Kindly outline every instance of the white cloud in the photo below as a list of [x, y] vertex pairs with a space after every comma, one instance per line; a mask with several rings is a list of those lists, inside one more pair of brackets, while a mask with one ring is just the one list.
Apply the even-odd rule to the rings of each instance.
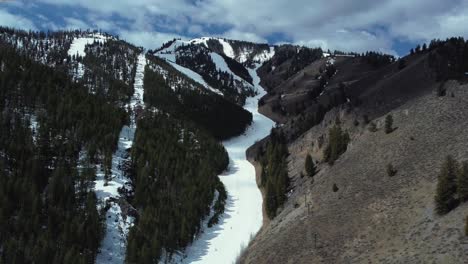
[[[121, 31], [141, 43], [151, 43], [150, 37], [156, 37], [158, 43], [162, 37], [172, 34], [149, 33], [161, 29], [165, 32], [172, 32], [176, 35], [202, 36], [208, 34], [211, 28], [225, 28], [222, 32], [217, 29], [218, 35], [231, 38], [262, 42], [274, 35], [285, 36], [274, 41], [282, 41], [286, 40], [307, 45], [320, 45], [321, 47], [349, 51], [361, 51], [369, 49], [392, 52], [395, 39], [414, 42], [428, 41], [433, 38], [444, 38], [450, 36], [468, 36], [468, 1], [464, 0], [441, 1], [437, 0], [377, 0], [297, 0], [293, 1], [281, 0], [258, 1], [244, 0], [199, 0], [195, 1], [181, 0], [114, 0], [110, 3], [106, 1], [86, 0], [37, 0], [41, 2], [69, 8], [80, 7], [88, 10], [87, 19], [82, 25], [79, 21], [67, 21], [68, 25], [87, 27], [97, 26], [110, 31]], [[110, 22], [116, 15], [130, 21], [124, 28], [118, 28], [117, 23]], [[7, 20], [3, 15], [0, 19]]]
[[246, 32], [235, 30], [229, 30], [221, 35], [221, 37], [232, 39], [236, 39], [248, 41], [252, 42], [263, 43], [267, 43], [267, 40], [254, 33], [250, 32]]
[[161, 33], [146, 31], [132, 31], [124, 30], [119, 32], [120, 37], [125, 40], [137, 46], [141, 46], [147, 49], [155, 49], [161, 47], [163, 43], [167, 42], [175, 38], [180, 38], [185, 39], [185, 37], [175, 34], [171, 34]]
[[65, 28], [68, 29], [91, 29], [92, 27], [87, 23], [81, 20], [74, 18], [65, 18], [66, 25]]
[[0, 25], [10, 27], [22, 29], [28, 29], [35, 30], [36, 28], [32, 21], [22, 16], [12, 14], [5, 10], [1, 9], [0, 10]]

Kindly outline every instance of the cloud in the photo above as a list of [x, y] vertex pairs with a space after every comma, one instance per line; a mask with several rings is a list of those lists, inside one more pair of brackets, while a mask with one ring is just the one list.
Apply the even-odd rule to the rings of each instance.
[[[281, 0], [258, 1], [244, 0], [131, 0], [96, 1], [92, 0], [37, 0], [34, 6], [47, 5], [70, 10], [85, 10], [72, 18], [67, 18], [62, 26], [97, 27], [126, 36], [146, 46], [161, 42], [161, 37], [172, 36], [180, 36], [197, 37], [205, 35], [213, 35], [246, 40], [263, 42], [268, 41], [274, 43], [287, 41], [311, 46], [316, 45], [326, 48], [352, 51], [377, 50], [394, 53], [396, 43], [404, 41], [414, 43], [452, 36], [468, 36], [468, 1], [464, 0], [441, 1], [437, 0], [413, 0], [409, 1], [385, 0], [378, 1], [372, 0], [297, 0], [293, 1]], [[1, 16], [0, 24], [18, 24], [18, 20]], [[23, 20], [21, 27], [32, 27], [31, 23]]]
[[82, 20], [74, 18], [65, 18], [65, 24], [66, 22], [65, 28], [68, 29], [90, 29], [92, 28], [89, 24]]
[[247, 32], [235, 30], [229, 30], [220, 35], [223, 37], [231, 39], [236, 39], [248, 41], [253, 42], [262, 43], [266, 43], [268, 42], [266, 38], [264, 38], [256, 34], [251, 32]]
[[37, 29], [33, 22], [30, 20], [22, 16], [12, 14], [5, 10], [1, 9], [0, 10], [0, 25], [4, 26], [17, 28], [24, 29], [28, 29], [35, 30]]
[[161, 47], [163, 43], [167, 42], [175, 38], [181, 38], [185, 39], [185, 37], [175, 34], [162, 33], [146, 31], [132, 31], [124, 30], [119, 33], [121, 38], [135, 45], [143, 47], [147, 49], [155, 49]]
[[[462, 2], [457, 5], [444, 5], [438, 10], [432, 10], [432, 12], [426, 16], [421, 16], [416, 19], [401, 20], [398, 24], [391, 28], [390, 33], [396, 37], [408, 38], [410, 40], [424, 40], [426, 41], [435, 38], [445, 38], [455, 36], [468, 36], [468, 27], [466, 27], [468, 20], [468, 2]], [[442, 2], [440, 4], [448, 4]]]

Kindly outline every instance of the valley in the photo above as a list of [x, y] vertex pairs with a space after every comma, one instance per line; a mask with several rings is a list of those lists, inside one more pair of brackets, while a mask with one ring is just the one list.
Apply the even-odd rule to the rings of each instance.
[[219, 176], [226, 189], [228, 196], [225, 208], [225, 212], [218, 224], [210, 228], [206, 228], [186, 250], [182, 259], [180, 263], [229, 263], [234, 262], [241, 252], [241, 248], [247, 246], [249, 242], [261, 227], [263, 222], [262, 205], [262, 196], [258, 187], [254, 167], [247, 159], [246, 154], [247, 149], [257, 141], [261, 140], [270, 133], [270, 129], [274, 126], [274, 122], [269, 119], [258, 112], [258, 100], [266, 94], [260, 84], [260, 80], [256, 73], [256, 68], [249, 71], [253, 79], [254, 85], [258, 94], [253, 97], [247, 98], [244, 108], [253, 114], [253, 122], [242, 135], [236, 137], [223, 142], [229, 156], [230, 161], [227, 170]]
[[153, 49], [146, 49], [101, 31], [68, 30], [44, 33], [0, 27], [0, 263], [158, 263], [163, 264], [214, 263], [455, 263], [463, 263], [468, 257], [468, 228], [467, 211], [468, 189], [467, 136], [468, 42], [461, 38], [435, 40], [411, 50], [409, 54], [399, 57], [379, 52], [325, 51], [321, 48], [287, 44], [274, 45], [215, 37], [204, 37], [186, 40], [175, 38]]

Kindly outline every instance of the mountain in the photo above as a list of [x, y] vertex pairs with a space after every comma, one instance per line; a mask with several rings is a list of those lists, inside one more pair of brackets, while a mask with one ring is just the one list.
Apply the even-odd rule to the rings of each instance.
[[251, 114], [225, 97], [208, 89], [179, 70], [178, 66], [165, 61], [113, 36], [95, 31], [31, 32], [0, 28], [0, 58], [2, 125], [2, 137], [0, 149], [2, 169], [0, 203], [2, 229], [0, 259], [7, 263], [21, 263], [51, 261], [57, 263], [124, 262], [145, 262], [172, 254], [188, 245], [202, 228], [202, 220], [210, 215], [210, 223], [214, 224], [224, 209], [225, 191], [217, 176], [228, 166], [228, 155], [218, 140], [229, 138], [243, 132], [252, 119]]
[[249, 42], [245, 41], [233, 40], [221, 38], [205, 37], [202, 38], [194, 39], [189, 42], [193, 44], [198, 44], [208, 48], [213, 51], [217, 53], [228, 57], [242, 64], [247, 67], [251, 68], [257, 63], [261, 64], [271, 59], [271, 58], [275, 53], [275, 47], [265, 43], [265, 44]]
[[[467, 159], [465, 148], [467, 138], [462, 132], [465, 128], [468, 61], [466, 56], [467, 42], [461, 38], [452, 38], [445, 41], [434, 40], [429, 46], [418, 47], [407, 56], [398, 59], [378, 53], [352, 54], [335, 53], [316, 60], [287, 78], [274, 57], [258, 71], [269, 93], [263, 99], [261, 112], [281, 123], [269, 137], [249, 149], [250, 160], [257, 165], [268, 219], [260, 231], [245, 250], [239, 263], [423, 263], [434, 261], [442, 263], [463, 263], [468, 257], [466, 249], [466, 222], [468, 206], [454, 190], [465, 185], [460, 181], [448, 180], [452, 189], [444, 189], [446, 168], [462, 168], [458, 163]], [[453, 172], [458, 178], [463, 178], [463, 172]], [[305, 165], [308, 157], [315, 166]], [[441, 195], [447, 198], [446, 203], [442, 202]]]
[[222, 95], [229, 100], [240, 105], [244, 105], [246, 97], [254, 95], [255, 91], [252, 82], [252, 78], [246, 68], [254, 68], [256, 63], [261, 64], [270, 58], [274, 53], [274, 47], [271, 47], [267, 44], [256, 44], [247, 42], [227, 40], [216, 38], [203, 38], [186, 41], [175, 39], [165, 44], [161, 48], [149, 52], [164, 59], [181, 71], [209, 89]]

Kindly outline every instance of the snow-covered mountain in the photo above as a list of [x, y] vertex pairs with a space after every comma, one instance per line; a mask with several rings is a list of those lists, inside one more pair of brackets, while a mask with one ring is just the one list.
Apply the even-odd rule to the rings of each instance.
[[212, 37], [204, 37], [191, 40], [190, 43], [203, 45], [208, 48], [220, 54], [224, 54], [224, 55], [237, 61], [250, 68], [253, 68], [256, 63], [262, 64], [270, 59], [274, 56], [275, 52], [275, 47], [268, 44], [253, 43], [251, 42]]
[[270, 59], [274, 54], [274, 47], [271, 47], [267, 44], [258, 44], [240, 41], [227, 40], [219, 38], [209, 38], [205, 37], [186, 41], [178, 39], [175, 39], [165, 44], [160, 48], [154, 51], [154, 54], [164, 59], [182, 72], [211, 90], [218, 91], [228, 99], [239, 104], [244, 104], [246, 96], [251, 96], [255, 94], [256, 90], [252, 83], [252, 77], [249, 73], [248, 68], [252, 69], [256, 64], [262, 63]]
[[[0, 159], [36, 157], [43, 173], [39, 186], [35, 181], [28, 182], [40, 197], [49, 197], [32, 218], [37, 219], [40, 232], [44, 232], [46, 243], [74, 245], [51, 254], [60, 262], [68, 263], [70, 258], [83, 258], [85, 263], [95, 261], [99, 263], [148, 262], [155, 259], [176, 260], [180, 256], [186, 262], [196, 259], [218, 263], [223, 257], [222, 249], [232, 261], [240, 249], [261, 226], [261, 197], [256, 180], [254, 167], [247, 161], [245, 153], [248, 147], [268, 134], [274, 123], [257, 112], [258, 100], [265, 95], [257, 70], [281, 65], [285, 55], [293, 69], [302, 67], [321, 54], [297, 47], [287, 48], [219, 38], [202, 38], [190, 40], [172, 40], [155, 51], [146, 51], [114, 36], [96, 31], [64, 31], [45, 34], [0, 28], [0, 72], [2, 89], [0, 105], [4, 114], [0, 115], [1, 128], [10, 133], [8, 122], [18, 124], [15, 115], [25, 121], [25, 129], [32, 133], [30, 143], [18, 142], [19, 146], [32, 151], [30, 155], [21, 155], [8, 149], [12, 146], [0, 140]], [[49, 218], [61, 196], [73, 201], [61, 207], [59, 216], [65, 215], [73, 225], [52, 227]], [[86, 223], [94, 228], [75, 238], [74, 230], [83, 230], [81, 217], [94, 216]], [[29, 219], [20, 214], [17, 229], [27, 229]], [[3, 181], [5, 188], [15, 188], [19, 183]], [[224, 230], [223, 235], [213, 236], [215, 230]], [[67, 175], [61, 183], [55, 175]], [[37, 242], [38, 237], [28, 237], [29, 241]], [[25, 259], [37, 259], [35, 255], [28, 255]], [[55, 171], [63, 167], [72, 171]], [[76, 210], [84, 210], [75, 216]]]

